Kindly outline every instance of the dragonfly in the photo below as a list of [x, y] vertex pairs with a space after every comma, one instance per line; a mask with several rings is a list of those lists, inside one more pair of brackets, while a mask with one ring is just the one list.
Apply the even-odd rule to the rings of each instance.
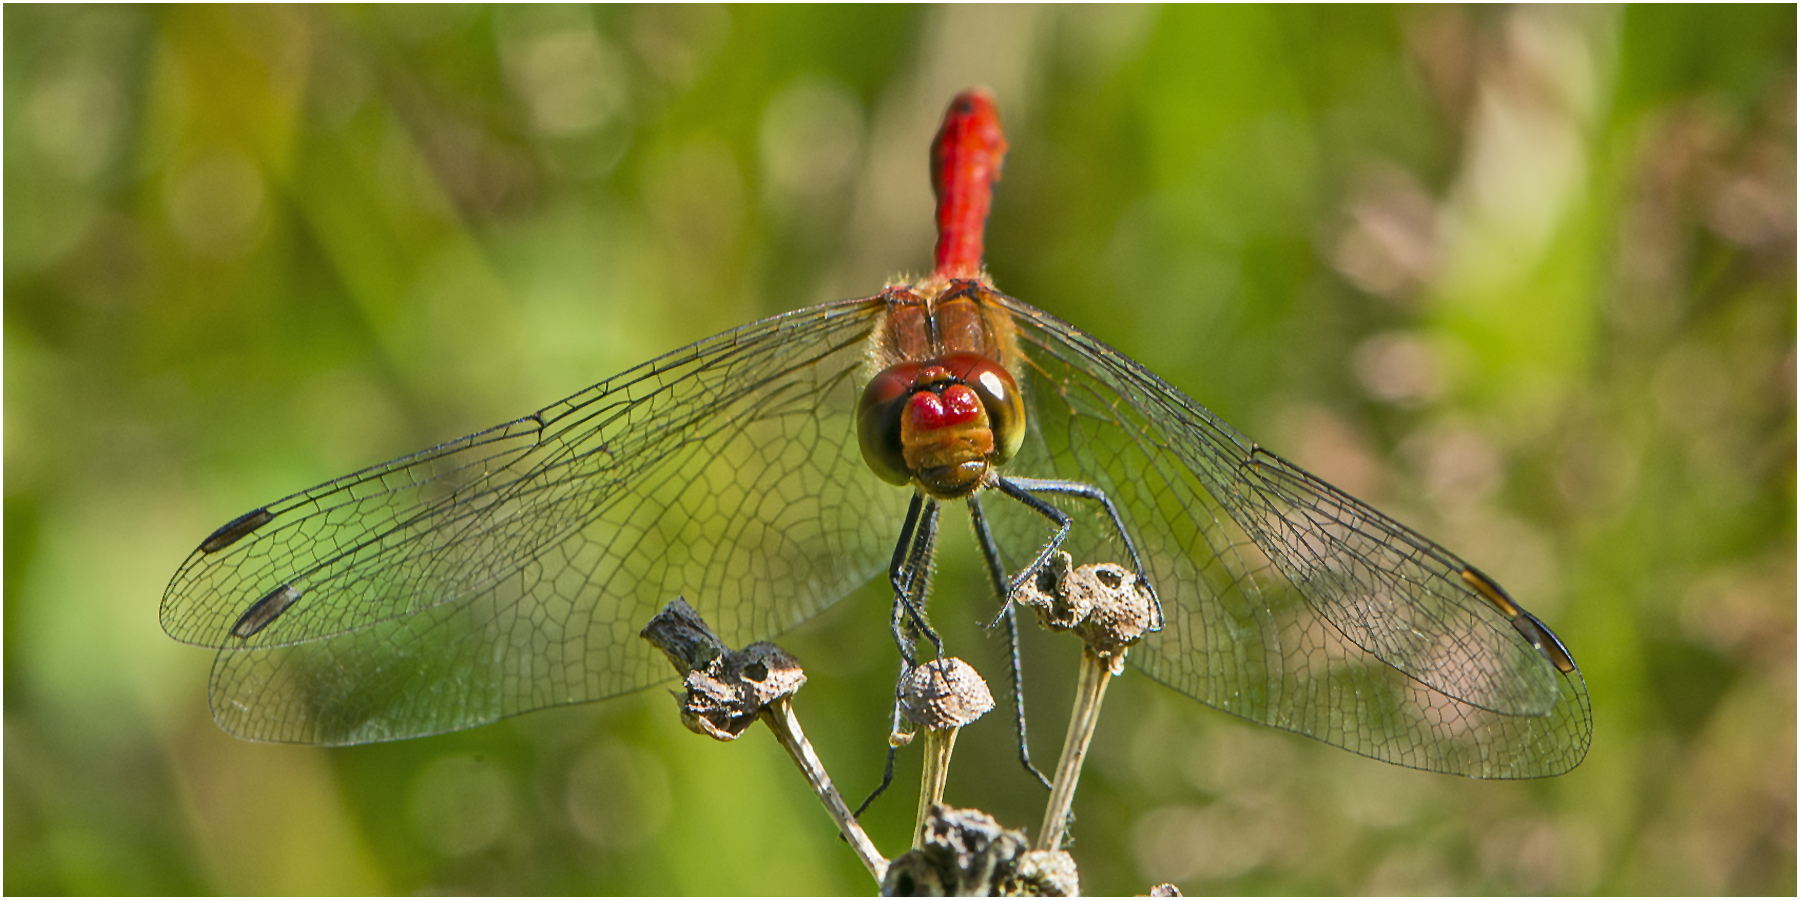
[[216, 651], [209, 681], [210, 708], [223, 729], [244, 739], [340, 746], [440, 734], [547, 707], [604, 700], [668, 680], [666, 662], [636, 633], [667, 601], [682, 595], [734, 647], [779, 636], [885, 572], [896, 593], [895, 619], [934, 639], [918, 614], [935, 549], [938, 508], [966, 503], [1002, 604], [1057, 551], [1083, 562], [1127, 562], [1155, 592], [1163, 624], [1131, 652], [1130, 663], [1151, 678], [1212, 708], [1400, 766], [1488, 779], [1560, 775], [1583, 761], [1593, 737], [1586, 681], [1562, 641], [1490, 578], [1452, 552], [1258, 445], [1146, 368], [1077, 327], [998, 290], [982, 266], [981, 239], [1005, 147], [992, 97], [975, 89], [955, 98], [932, 151], [940, 239], [931, 276], [745, 325], [671, 352], [516, 420], [309, 488], [242, 514], [209, 534], [177, 570], [161, 602], [160, 621], [172, 638]]

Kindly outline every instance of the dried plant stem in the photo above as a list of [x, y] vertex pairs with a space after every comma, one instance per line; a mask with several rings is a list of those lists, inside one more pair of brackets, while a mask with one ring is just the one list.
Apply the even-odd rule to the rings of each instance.
[[806, 738], [787, 698], [782, 697], [764, 707], [761, 716], [793, 759], [831, 817], [837, 824], [842, 835], [879, 884], [885, 877], [888, 865], [858, 822], [833, 784], [821, 761]]
[[1114, 663], [1085, 648], [1082, 654], [1076, 695], [1067, 733], [1054, 778], [1052, 791], [1035, 847], [1040, 850], [1055, 850], [1060, 848], [1081, 769], [1095, 729], [1103, 696], [1112, 675]]
[[941, 803], [954, 747], [959, 728], [924, 728], [924, 768], [921, 778], [919, 803], [913, 836], [913, 849], [922, 849], [924, 845], [924, 830], [929, 813], [935, 805]]

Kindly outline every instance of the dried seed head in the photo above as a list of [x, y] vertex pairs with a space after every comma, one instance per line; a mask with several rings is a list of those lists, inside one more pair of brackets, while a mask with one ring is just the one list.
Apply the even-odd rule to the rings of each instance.
[[798, 661], [772, 643], [760, 642], [732, 652], [691, 607], [680, 597], [671, 602], [640, 632], [642, 637], [660, 649], [684, 679], [685, 693], [676, 695], [681, 707], [683, 723], [691, 730], [724, 741], [735, 740], [754, 723], [767, 705], [796, 692], [806, 679]]
[[883, 896], [1076, 896], [1080, 890], [1074, 862], [1065, 852], [1031, 850], [1023, 832], [1002, 828], [991, 816], [974, 809], [956, 809], [940, 804], [932, 807], [923, 825], [921, 847], [894, 858], [881, 887]]
[[1073, 592], [1067, 589], [1067, 582], [1073, 570], [1072, 558], [1065, 552], [1057, 552], [1038, 572], [1032, 582], [1022, 586], [1016, 599], [1021, 604], [1035, 611], [1041, 626], [1053, 630], [1071, 630], [1087, 619], [1092, 607], [1092, 592]]
[[704, 668], [691, 671], [683, 681], [687, 692], [680, 697], [683, 722], [689, 729], [722, 741], [734, 740], [752, 725], [767, 705], [796, 692], [805, 681], [805, 675], [797, 660], [772, 643], [760, 642], [718, 658]]
[[1036, 580], [1019, 591], [1018, 602], [1035, 610], [1041, 625], [1049, 629], [1074, 631], [1095, 654], [1112, 662], [1115, 672], [1122, 664], [1124, 651], [1145, 634], [1162, 628], [1160, 609], [1148, 584], [1131, 571], [1115, 563], [1099, 563], [1074, 567], [1067, 553], [1058, 553], [1040, 572]]
[[757, 642], [732, 655], [731, 662], [735, 665], [741, 680], [750, 695], [750, 700], [758, 706], [764, 706], [780, 698], [794, 695], [806, 681], [806, 676], [798, 660], [771, 642]]
[[951, 657], [932, 661], [914, 668], [902, 682], [901, 703], [908, 718], [916, 724], [932, 729], [960, 727], [974, 721], [994, 707], [994, 701], [986, 683], [972, 667], [957, 658]]
[[1011, 877], [1002, 881], [996, 893], [1002, 896], [1056, 896], [1071, 897], [1080, 896], [1079, 877], [1075, 862], [1068, 852], [1061, 850], [1029, 850], [1018, 859]]
[[668, 603], [640, 632], [640, 636], [660, 649], [678, 673], [683, 675], [696, 670], [704, 669], [729, 652], [729, 649], [683, 597], [678, 597]]
[[1149, 632], [1161, 628], [1160, 616], [1146, 585], [1136, 574], [1116, 564], [1104, 563], [1079, 567], [1069, 577], [1071, 591], [1091, 592], [1094, 597], [1085, 627], [1077, 629], [1084, 639], [1098, 651], [1110, 656], [1114, 650], [1120, 652]]

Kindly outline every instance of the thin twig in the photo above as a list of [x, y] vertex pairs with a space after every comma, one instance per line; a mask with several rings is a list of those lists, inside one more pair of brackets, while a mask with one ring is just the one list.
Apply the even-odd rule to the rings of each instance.
[[821, 761], [805, 737], [791, 704], [785, 696], [763, 707], [762, 717], [795, 762], [846, 840], [879, 884], [885, 878], [888, 865], [858, 822], [833, 784]]
[[1046, 850], [1060, 849], [1078, 780], [1097, 722], [1105, 690], [1113, 673], [1111, 664], [1085, 647], [1081, 657], [1076, 695], [1061, 756], [1054, 775], [1052, 792], [1046, 807], [1045, 818], [1035, 844], [1036, 849]]
[[959, 728], [926, 729], [923, 745], [924, 757], [924, 767], [921, 777], [919, 802], [913, 837], [913, 849], [923, 849], [924, 829], [927, 817], [934, 806], [941, 804], [952, 755]]

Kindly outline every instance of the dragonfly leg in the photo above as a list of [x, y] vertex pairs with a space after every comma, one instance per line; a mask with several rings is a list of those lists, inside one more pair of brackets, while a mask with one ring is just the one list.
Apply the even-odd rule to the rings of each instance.
[[1072, 527], [1072, 519], [1060, 510], [1033, 494], [1016, 480], [998, 477], [995, 485], [1004, 493], [1048, 519], [1056, 526], [1057, 530], [1045, 543], [1032, 563], [1019, 573], [1007, 584], [1005, 594], [1009, 601], [1021, 587], [1044, 567], [1066, 539]]
[[866, 809], [891, 785], [894, 775], [894, 765], [898, 748], [891, 743], [886, 752], [883, 776], [879, 784], [858, 807], [852, 815], [853, 818], [859, 818]]
[[886, 762], [882, 781], [854, 813], [858, 816], [891, 785], [896, 749], [912, 738], [901, 702], [901, 690], [911, 670], [918, 665], [917, 642], [920, 635], [928, 639], [939, 657], [944, 653], [941, 639], [925, 621], [921, 611], [927, 591], [939, 517], [939, 504], [921, 493], [914, 493], [889, 568], [889, 578], [895, 594], [889, 622], [893, 638], [902, 658], [892, 714]]
[[1157, 620], [1162, 621], [1160, 601], [1144, 567], [1134, 543], [1114, 505], [1102, 490], [1085, 482], [1028, 478], [996, 477], [996, 487], [1058, 525], [1058, 531], [1046, 544], [1030, 567], [1020, 573], [1011, 583], [1008, 596], [1022, 586], [1044, 566], [1066, 538], [1071, 526], [1069, 517], [1036, 495], [1040, 493], [1070, 496], [1097, 502], [1105, 511], [1124, 545], [1141, 584], [1149, 589], [1152, 602], [1156, 608]]
[[908, 667], [916, 665], [917, 635], [926, 636], [939, 656], [943, 653], [941, 640], [925, 621], [921, 611], [929, 581], [930, 567], [935, 548], [939, 508], [937, 501], [915, 492], [909, 507], [889, 570], [890, 583], [895, 593], [891, 625], [895, 642]]
[[1017, 610], [1007, 591], [1007, 579], [997, 544], [987, 523], [978, 496], [971, 495], [968, 500], [974, 527], [995, 591], [1002, 605], [1001, 620], [1005, 622], [1010, 650], [1011, 675], [1020, 761], [1026, 770], [1048, 789], [1052, 786], [1048, 779], [1031, 761], [1028, 743], [1023, 691], [1019, 631], [1017, 621]]

